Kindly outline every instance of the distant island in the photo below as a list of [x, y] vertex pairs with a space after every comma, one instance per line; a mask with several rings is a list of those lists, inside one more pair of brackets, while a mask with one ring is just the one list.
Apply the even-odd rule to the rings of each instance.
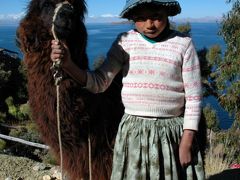
[[[223, 17], [219, 17], [207, 16], [205, 17], [196, 18], [188, 17], [184, 17], [180, 18], [178, 17], [174, 17], [174, 19], [172, 21], [179, 23], [185, 22], [196, 23], [206, 23], [221, 22], [222, 18]], [[86, 17], [85, 23], [103, 23], [120, 24], [130, 24], [133, 22], [126, 20], [122, 19], [119, 17]], [[18, 17], [18, 18], [2, 17], [0, 15], [0, 25], [18, 25], [20, 20], [23, 16]]]
[[121, 21], [117, 22], [111, 22], [111, 24], [133, 24], [133, 22], [131, 21]]
[[206, 16], [207, 17], [195, 18], [188, 17], [184, 18], [180, 18], [176, 17], [173, 21], [180, 23], [184, 22], [197, 23], [209, 23], [220, 22], [222, 21], [222, 17], [218, 17]]
[[[184, 23], [188, 22], [193, 23], [210, 23], [221, 22], [222, 20], [222, 18], [220, 17], [204, 17], [202, 18], [177, 18], [173, 20], [174, 22], [179, 23]], [[128, 20], [124, 20], [126, 21], [113, 21], [109, 23], [115, 25], [124, 24], [133, 24], [133, 22]]]

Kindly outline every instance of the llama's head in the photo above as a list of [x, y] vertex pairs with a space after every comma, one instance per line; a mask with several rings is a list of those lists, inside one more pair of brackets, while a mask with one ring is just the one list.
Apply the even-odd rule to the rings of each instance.
[[[21, 21], [19, 28], [17, 32], [18, 42], [21, 49], [26, 52], [30, 51], [31, 52], [38, 50], [44, 46], [40, 43], [43, 43], [50, 39], [53, 39], [52, 32], [52, 26], [54, 22], [55, 27], [55, 31], [58, 38], [63, 39], [67, 39], [70, 35], [75, 33], [73, 31], [77, 29], [76, 26], [79, 26], [79, 24], [83, 24], [84, 19], [84, 15], [86, 12], [86, 8], [85, 1], [83, 0], [31, 0], [28, 6], [27, 12], [25, 17]], [[57, 14], [54, 12], [61, 6]], [[54, 14], [55, 15], [55, 19], [53, 23]]]

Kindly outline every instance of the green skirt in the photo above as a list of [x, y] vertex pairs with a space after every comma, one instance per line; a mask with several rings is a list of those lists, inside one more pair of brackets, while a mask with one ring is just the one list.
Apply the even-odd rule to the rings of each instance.
[[119, 126], [118, 132], [114, 149], [113, 168], [111, 180], [203, 180], [204, 176], [203, 161], [196, 140], [194, 141], [192, 151], [192, 163], [187, 168], [183, 169], [180, 164], [178, 152], [180, 142], [183, 131], [183, 117], [171, 118], [146, 118], [125, 114]]

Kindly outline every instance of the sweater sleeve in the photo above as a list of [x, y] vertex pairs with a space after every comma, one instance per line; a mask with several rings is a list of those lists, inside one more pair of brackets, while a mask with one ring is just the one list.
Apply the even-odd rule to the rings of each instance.
[[183, 129], [199, 130], [198, 129], [198, 125], [200, 120], [201, 112], [202, 91], [201, 78], [200, 65], [198, 57], [194, 46], [191, 39], [184, 56], [183, 63], [182, 71], [183, 79], [185, 94], [185, 103], [184, 122]]
[[112, 45], [110, 49], [107, 54], [107, 57], [102, 65], [97, 69], [93, 71], [88, 71], [87, 74], [87, 83], [85, 88], [94, 93], [100, 93], [105, 91], [110, 85], [116, 75], [122, 68], [126, 57], [126, 53], [119, 44], [119, 37]]

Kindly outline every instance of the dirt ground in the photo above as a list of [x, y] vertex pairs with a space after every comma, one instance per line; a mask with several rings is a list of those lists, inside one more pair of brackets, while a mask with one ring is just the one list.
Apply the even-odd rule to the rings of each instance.
[[[56, 174], [59, 175], [59, 167], [45, 164], [37, 162], [27, 158], [21, 157], [17, 157], [8, 155], [0, 154], [0, 180], [56, 180], [58, 179], [56, 175]], [[209, 180], [240, 180], [240, 169], [234, 169], [230, 170], [227, 170], [213, 176], [209, 178], [206, 179]], [[67, 179], [66, 177], [63, 179]]]
[[[57, 169], [59, 168], [49, 165], [48, 165], [31, 160], [27, 158], [11, 156], [2, 154], [0, 154], [0, 180], [43, 180], [43, 176], [47, 176], [48, 175], [52, 177], [53, 173], [60, 169]], [[55, 179], [57, 178], [53, 178], [51, 179]]]

